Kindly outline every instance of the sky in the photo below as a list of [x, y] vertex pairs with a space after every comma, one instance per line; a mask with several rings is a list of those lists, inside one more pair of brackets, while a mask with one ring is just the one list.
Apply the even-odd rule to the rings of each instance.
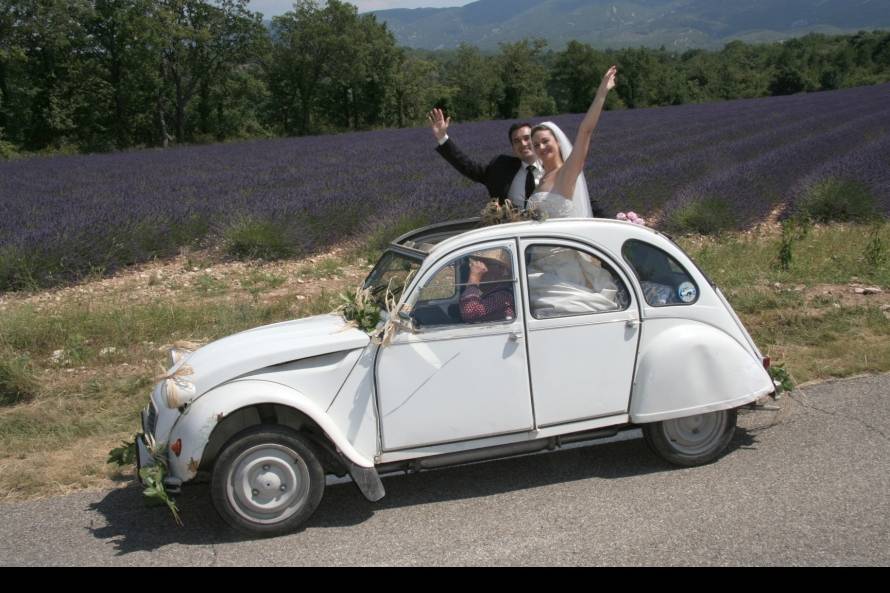
[[[473, 0], [345, 0], [358, 7], [359, 13], [375, 10], [398, 8], [441, 7], [464, 6]], [[266, 18], [283, 14], [292, 8], [293, 0], [249, 0], [249, 10], [262, 13]]]

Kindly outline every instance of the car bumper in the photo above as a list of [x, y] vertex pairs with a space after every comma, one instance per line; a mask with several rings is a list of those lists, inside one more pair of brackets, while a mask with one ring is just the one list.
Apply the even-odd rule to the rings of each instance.
[[137, 454], [136, 456], [137, 466], [137, 476], [140, 482], [144, 484], [143, 480], [140, 474], [141, 469], [155, 465], [155, 461], [149, 450], [144, 434], [138, 433], [135, 438]]

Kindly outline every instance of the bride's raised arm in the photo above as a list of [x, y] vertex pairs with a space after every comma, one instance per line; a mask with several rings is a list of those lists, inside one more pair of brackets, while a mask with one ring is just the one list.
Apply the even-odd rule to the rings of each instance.
[[[569, 183], [573, 188], [578, 175], [582, 172], [589, 150], [590, 141], [601, 114], [608, 92], [615, 87], [615, 79], [618, 67], [613, 64], [604, 75], [591, 106], [581, 123], [570, 155], [559, 172], [556, 186], [568, 190]], [[572, 192], [562, 194], [571, 196]]]

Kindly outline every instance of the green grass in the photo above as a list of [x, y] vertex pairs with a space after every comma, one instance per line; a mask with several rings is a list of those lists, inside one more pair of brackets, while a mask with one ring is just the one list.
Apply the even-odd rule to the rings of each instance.
[[309, 279], [314, 279], [333, 278], [341, 276], [344, 260], [340, 258], [333, 257], [329, 257], [320, 260], [312, 264], [304, 266], [297, 272], [298, 276]]
[[15, 352], [12, 348], [4, 347], [0, 344], [0, 406], [13, 405], [33, 398], [39, 390], [39, 384], [34, 374], [30, 360], [27, 355]]
[[[810, 228], [791, 243], [793, 256], [786, 271], [777, 261], [782, 238], [776, 233], [761, 235], [741, 233], [716, 237], [682, 237], [678, 241], [708, 276], [720, 286], [763, 352], [786, 366], [797, 383], [831, 377], [843, 377], [863, 372], [890, 371], [890, 321], [876, 302], [849, 303], [854, 294], [852, 284], [865, 284], [890, 290], [890, 267], [886, 257], [874, 257], [875, 243], [890, 244], [890, 225], [835, 224]], [[831, 294], [824, 294], [817, 286], [830, 285]]]
[[[132, 348], [140, 349], [148, 342], [160, 344], [181, 340], [195, 340], [214, 339], [263, 324], [294, 317], [294, 311], [305, 310], [308, 306], [287, 295], [271, 303], [233, 302], [195, 302], [183, 304], [165, 303], [134, 305], [123, 303], [102, 304], [86, 303], [73, 304], [57, 307], [49, 314], [32, 306], [21, 306], [3, 313], [0, 329], [0, 343], [5, 343], [18, 352], [24, 352], [39, 358], [48, 358], [56, 350], [62, 348], [76, 362], [82, 364], [95, 363], [99, 358], [101, 349], [111, 347], [124, 350]], [[334, 308], [332, 299], [326, 297], [323, 306]]]
[[[840, 284], [852, 282], [865, 282], [890, 287], [890, 268], [886, 259], [877, 265], [869, 261], [868, 250], [873, 227], [865, 225], [833, 225], [814, 227], [792, 245], [793, 256], [789, 270], [782, 270], [777, 261], [781, 240], [778, 235], [733, 234], [718, 238], [680, 237], [677, 241], [706, 273], [723, 288], [738, 288], [779, 282], [811, 286], [817, 284]], [[878, 235], [885, 245], [890, 245], [890, 225], [884, 224], [879, 228]]]
[[263, 292], [277, 288], [284, 284], [287, 279], [283, 276], [257, 269], [251, 269], [240, 281], [242, 287], [250, 293], [255, 298]]

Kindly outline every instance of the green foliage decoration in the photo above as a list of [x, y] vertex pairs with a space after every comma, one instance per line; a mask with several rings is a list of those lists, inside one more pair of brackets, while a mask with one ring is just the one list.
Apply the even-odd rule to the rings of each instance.
[[339, 297], [343, 304], [336, 310], [347, 321], [369, 334], [375, 332], [381, 320], [381, 306], [378, 300], [373, 297], [371, 289], [358, 286], [352, 295], [341, 293]]
[[146, 487], [142, 494], [149, 505], [164, 505], [169, 508], [177, 525], [181, 527], [183, 525], [178, 507], [165, 488], [164, 479], [168, 472], [167, 447], [163, 444], [154, 445], [150, 443], [149, 448], [155, 464], [140, 469], [139, 476]]
[[771, 365], [769, 371], [770, 377], [778, 384], [777, 389], [779, 393], [786, 392], [790, 392], [794, 387], [794, 382], [784, 363], [776, 365]]
[[125, 467], [135, 464], [136, 460], [136, 446], [135, 441], [131, 442], [125, 441], [119, 447], [112, 449], [109, 453], [106, 463], [116, 465], [120, 467]]

